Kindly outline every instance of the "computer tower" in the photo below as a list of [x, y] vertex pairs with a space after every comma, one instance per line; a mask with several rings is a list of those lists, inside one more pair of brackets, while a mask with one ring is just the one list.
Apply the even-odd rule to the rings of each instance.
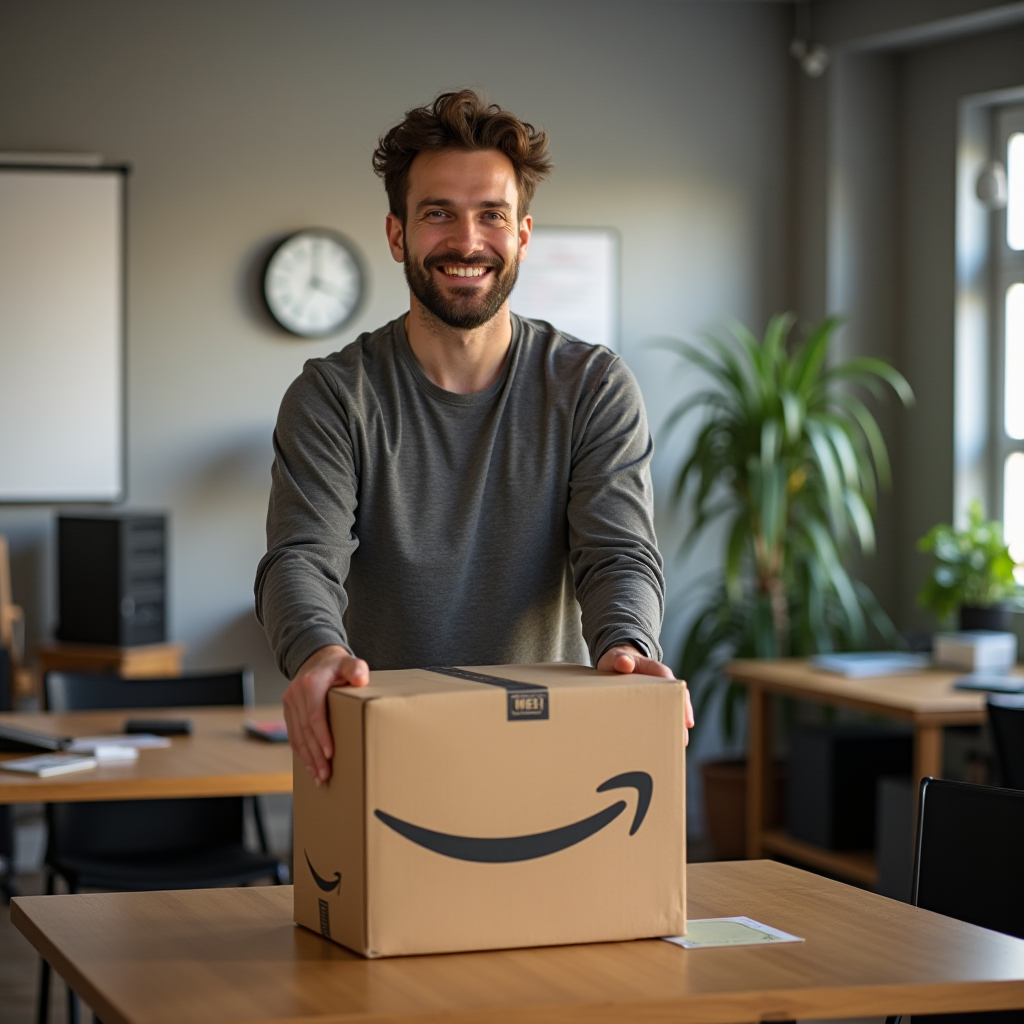
[[911, 774], [914, 741], [910, 732], [879, 726], [820, 726], [794, 728], [790, 734], [789, 795], [787, 806], [788, 828], [792, 836], [825, 848], [837, 850], [869, 849], [875, 846], [876, 829], [877, 785], [880, 777]]
[[58, 520], [58, 558], [59, 620], [57, 639], [66, 642], [127, 646], [166, 642], [167, 518], [161, 513], [112, 513], [89, 515], [61, 515]]

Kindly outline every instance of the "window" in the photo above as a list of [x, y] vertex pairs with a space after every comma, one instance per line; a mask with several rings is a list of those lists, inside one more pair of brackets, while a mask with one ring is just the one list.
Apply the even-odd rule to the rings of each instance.
[[[1002, 507], [1005, 537], [1015, 558], [1024, 562], [1024, 106], [1003, 107], [996, 112], [994, 140], [997, 157], [1005, 163], [1007, 175], [1007, 204], [1004, 211], [997, 212], [993, 241], [994, 327], [994, 366], [996, 373], [996, 399], [994, 411], [995, 460], [996, 508]], [[1023, 583], [1024, 571], [1018, 570]]]

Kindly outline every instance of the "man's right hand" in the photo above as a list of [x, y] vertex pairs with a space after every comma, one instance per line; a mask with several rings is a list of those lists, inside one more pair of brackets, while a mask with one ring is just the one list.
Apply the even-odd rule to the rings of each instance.
[[285, 718], [290, 745], [303, 762], [318, 786], [330, 778], [333, 746], [327, 714], [327, 693], [332, 687], [348, 685], [365, 686], [369, 681], [369, 669], [367, 663], [349, 653], [344, 647], [334, 645], [320, 648], [302, 664], [283, 696]]

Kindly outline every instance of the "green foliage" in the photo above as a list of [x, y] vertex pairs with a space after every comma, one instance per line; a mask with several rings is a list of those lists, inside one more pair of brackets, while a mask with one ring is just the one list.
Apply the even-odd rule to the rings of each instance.
[[1001, 522], [985, 521], [981, 502], [975, 501], [970, 504], [968, 528], [958, 532], [950, 524], [938, 524], [917, 542], [918, 551], [933, 554], [932, 564], [917, 600], [921, 606], [932, 611], [943, 624], [949, 624], [960, 606], [989, 607], [1011, 599], [1021, 606], [1021, 590], [1014, 578], [1015, 563], [1003, 538]]
[[[692, 448], [677, 474], [674, 498], [693, 521], [680, 553], [688, 551], [711, 522], [726, 521], [725, 577], [715, 582], [685, 638], [678, 675], [691, 683], [699, 713], [723, 682], [722, 665], [732, 657], [769, 657], [865, 647], [872, 626], [894, 644], [900, 641], [891, 623], [869, 590], [846, 571], [842, 559], [855, 545], [867, 553], [874, 549], [874, 518], [878, 488], [889, 484], [890, 465], [882, 434], [859, 389], [882, 398], [885, 383], [909, 406], [914, 396], [905, 378], [883, 360], [864, 357], [829, 366], [829, 348], [840, 320], [830, 317], [813, 329], [801, 344], [791, 345], [792, 313], [773, 316], [761, 341], [739, 322], [729, 322], [729, 336], [706, 335], [702, 346], [675, 341], [661, 343], [710, 377], [710, 386], [680, 402], [666, 420], [666, 431], [694, 412], [704, 416]], [[726, 731], [731, 736], [738, 689], [730, 686], [724, 694]]]

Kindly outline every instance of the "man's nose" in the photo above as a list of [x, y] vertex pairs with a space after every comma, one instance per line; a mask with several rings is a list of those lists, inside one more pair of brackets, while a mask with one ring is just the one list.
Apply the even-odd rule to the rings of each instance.
[[481, 251], [484, 247], [482, 235], [475, 221], [471, 218], [458, 218], [452, 222], [448, 238], [448, 243], [453, 250], [464, 256], [472, 255]]

